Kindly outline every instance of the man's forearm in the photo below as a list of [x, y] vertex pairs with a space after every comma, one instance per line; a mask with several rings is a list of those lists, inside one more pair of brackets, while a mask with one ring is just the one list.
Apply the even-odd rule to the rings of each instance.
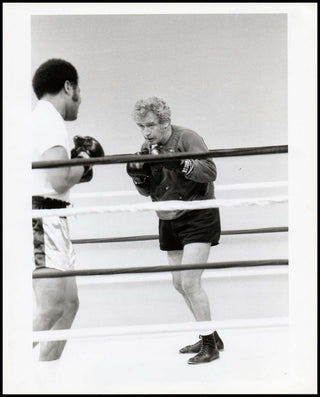
[[84, 166], [79, 166], [75, 167], [62, 168], [53, 170], [48, 170], [48, 178], [50, 182], [52, 187], [57, 193], [62, 194], [67, 191], [80, 181], [81, 177], [83, 176], [84, 170]]

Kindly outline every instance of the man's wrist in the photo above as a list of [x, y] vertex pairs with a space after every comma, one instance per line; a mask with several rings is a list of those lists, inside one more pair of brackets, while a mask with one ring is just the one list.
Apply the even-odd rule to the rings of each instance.
[[180, 169], [182, 173], [186, 176], [187, 176], [192, 172], [194, 165], [194, 164], [193, 160], [189, 159], [185, 159], [181, 165]]
[[[82, 158], [89, 159], [91, 158], [89, 154], [87, 152], [83, 151], [82, 151], [78, 153], [77, 158]], [[83, 168], [84, 166], [84, 171], [83, 176], [84, 176], [92, 169], [92, 165], [90, 164], [85, 165], [84, 163]]]

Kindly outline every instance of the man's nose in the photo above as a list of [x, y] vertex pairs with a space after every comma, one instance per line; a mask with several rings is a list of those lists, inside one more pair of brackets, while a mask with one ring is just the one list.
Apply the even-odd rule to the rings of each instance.
[[146, 136], [150, 136], [151, 132], [151, 128], [150, 130], [149, 127], [144, 127], [143, 132], [144, 135]]

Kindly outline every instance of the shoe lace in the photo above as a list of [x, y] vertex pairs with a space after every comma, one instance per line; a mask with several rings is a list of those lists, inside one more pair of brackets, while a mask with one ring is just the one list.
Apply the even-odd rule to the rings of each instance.
[[210, 349], [215, 347], [215, 342], [213, 341], [208, 340], [204, 339], [200, 334], [199, 337], [201, 340], [202, 338], [202, 343], [201, 348], [199, 354], [205, 353], [209, 354], [210, 353]]

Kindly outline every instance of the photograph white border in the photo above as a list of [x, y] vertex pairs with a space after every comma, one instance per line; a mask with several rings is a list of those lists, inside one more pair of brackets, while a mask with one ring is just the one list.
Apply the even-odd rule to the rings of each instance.
[[28, 132], [29, 114], [31, 107], [31, 62], [30, 23], [31, 15], [142, 14], [150, 14], [257, 13], [285, 13], [288, 17], [288, 82], [289, 180], [289, 303], [289, 323], [291, 336], [293, 376], [289, 392], [296, 393], [315, 393], [317, 380], [317, 227], [317, 152], [316, 119], [317, 99], [316, 85], [317, 51], [317, 3], [179, 3], [173, 4], [113, 3], [3, 3], [3, 111], [4, 115], [3, 130], [3, 178], [3, 212], [4, 216], [3, 231], [3, 308], [4, 350], [3, 361], [4, 393], [13, 393], [17, 390], [32, 390], [26, 358], [30, 356], [31, 305], [32, 299], [31, 273], [28, 264], [32, 254], [32, 238], [30, 225], [31, 213], [31, 197], [28, 183], [31, 170], [30, 158], [31, 148]]

